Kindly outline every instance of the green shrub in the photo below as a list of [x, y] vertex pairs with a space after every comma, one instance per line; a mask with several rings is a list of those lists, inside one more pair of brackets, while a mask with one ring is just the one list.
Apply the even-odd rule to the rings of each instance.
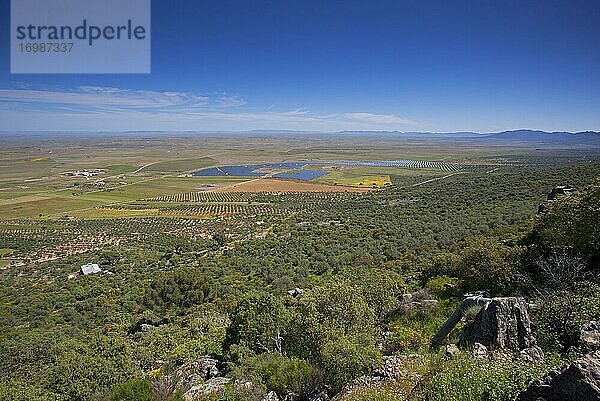
[[303, 294], [295, 311], [296, 315], [294, 330], [290, 339], [296, 346], [294, 350], [299, 354], [306, 355], [311, 359], [322, 360], [319, 355], [324, 345], [330, 342], [334, 342], [339, 338], [355, 341], [365, 345], [374, 343], [376, 330], [374, 311], [363, 298], [360, 288], [347, 281], [336, 281], [315, 288], [311, 291]]
[[538, 245], [543, 251], [549, 251], [554, 248], [566, 248], [571, 250], [573, 254], [580, 255], [588, 261], [589, 266], [597, 272], [600, 265], [600, 207], [600, 179], [584, 190], [569, 197], [561, 197], [551, 205], [548, 213], [542, 214], [536, 219], [532, 230], [525, 242]]
[[454, 290], [458, 284], [458, 279], [453, 277], [449, 277], [445, 275], [433, 277], [429, 280], [426, 285], [426, 289], [434, 296], [439, 299], [447, 299], [453, 296]]
[[150, 382], [146, 379], [131, 379], [114, 387], [111, 392], [110, 397], [110, 401], [155, 401], [156, 397], [153, 392]]
[[0, 400], [7, 401], [66, 401], [68, 398], [64, 396], [54, 393], [40, 386], [27, 384], [22, 382], [10, 382], [8, 383], [0, 383]]
[[234, 369], [233, 376], [237, 378], [252, 382], [264, 386], [267, 391], [274, 391], [282, 396], [289, 392], [292, 392], [304, 397], [308, 396], [311, 391], [322, 383], [321, 375], [318, 369], [306, 360], [294, 357], [289, 358], [277, 353], [265, 353], [244, 360], [238, 367]]
[[289, 313], [280, 299], [271, 294], [265, 293], [250, 293], [240, 300], [231, 317], [231, 323], [227, 331], [225, 339], [225, 349], [228, 349], [231, 345], [243, 343], [253, 351], [257, 353], [275, 351], [281, 351], [283, 337], [287, 331], [290, 317]]
[[137, 370], [131, 358], [127, 344], [122, 338], [98, 335], [90, 338], [88, 343], [80, 343], [73, 341], [62, 344], [63, 350], [57, 357], [55, 362], [47, 372], [47, 379], [50, 387], [57, 393], [67, 395], [70, 400], [85, 400], [90, 399], [97, 394], [108, 391], [117, 384], [123, 382], [136, 375]]
[[331, 386], [333, 390], [338, 391], [345, 385], [355, 378], [370, 372], [382, 364], [381, 354], [372, 344], [362, 345], [355, 341], [340, 337], [324, 345], [321, 351], [321, 364], [323, 368], [327, 382]]
[[538, 308], [531, 314], [537, 329], [537, 337], [541, 347], [547, 350], [561, 351], [564, 355], [573, 347], [578, 345], [581, 325], [590, 321], [600, 319], [600, 285], [587, 282], [577, 283], [571, 291], [557, 291], [546, 295], [538, 299]]
[[511, 295], [518, 291], [520, 283], [518, 276], [521, 257], [524, 251], [524, 247], [512, 247], [501, 244], [497, 239], [484, 236], [476, 236], [468, 239], [450, 248], [451, 252], [445, 252], [436, 256], [429, 267], [424, 270], [423, 275], [425, 279], [446, 275], [458, 278], [464, 291], [489, 290], [493, 296], [504, 295]]

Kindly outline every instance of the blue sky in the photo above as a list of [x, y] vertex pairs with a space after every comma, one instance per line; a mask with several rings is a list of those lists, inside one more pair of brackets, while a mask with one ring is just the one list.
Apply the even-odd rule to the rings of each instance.
[[507, 0], [471, 1], [229, 1], [153, 0], [152, 5], [152, 73], [148, 75], [11, 75], [9, 55], [9, 0], [0, 0], [0, 131], [21, 130], [203, 130], [284, 129], [334, 131], [338, 130], [469, 131], [488, 132], [520, 128], [552, 130], [600, 130], [600, 1]]

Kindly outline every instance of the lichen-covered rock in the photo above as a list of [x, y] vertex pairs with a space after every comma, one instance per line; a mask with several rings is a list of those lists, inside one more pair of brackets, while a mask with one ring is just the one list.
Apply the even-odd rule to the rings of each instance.
[[533, 346], [522, 350], [519, 352], [519, 356], [522, 360], [538, 364], [543, 363], [544, 359], [544, 354], [541, 348], [537, 346]]
[[413, 361], [422, 357], [417, 354], [410, 354], [408, 355], [386, 356], [383, 357], [383, 366], [375, 370], [372, 375], [371, 378], [377, 381], [382, 380], [396, 380], [404, 378], [410, 373], [409, 368], [410, 364], [409, 361]]
[[533, 329], [527, 309], [527, 304], [523, 298], [507, 297], [503, 298], [494, 298], [484, 306], [477, 314], [473, 322], [466, 325], [461, 335], [460, 345], [464, 347], [471, 347], [476, 343], [483, 345], [489, 350], [509, 350], [517, 352], [536, 345], [536, 340], [533, 334]]
[[449, 344], [445, 346], [445, 356], [448, 360], [449, 359], [453, 358], [460, 353], [460, 351], [459, 347], [455, 344]]
[[229, 384], [230, 380], [229, 378], [221, 377], [215, 377], [205, 382], [205, 383], [196, 385], [192, 387], [184, 393], [184, 399], [187, 401], [192, 401], [202, 396], [208, 395], [214, 393], [218, 394], [222, 392], [227, 384]]
[[518, 401], [600, 401], [600, 351], [596, 351], [572, 363], [553, 370], [531, 383], [527, 389], [520, 394]]
[[600, 349], [600, 321], [592, 321], [583, 325], [580, 332], [580, 341], [582, 345], [586, 348], [590, 350], [596, 350]]
[[284, 401], [298, 401], [301, 399], [300, 395], [292, 392], [290, 392], [286, 394], [284, 398]]
[[479, 342], [475, 342], [473, 345], [472, 354], [474, 358], [479, 359], [490, 359], [490, 354], [487, 347]]
[[326, 389], [317, 389], [309, 396], [308, 400], [311, 401], [330, 401], [330, 398], [328, 394]]
[[275, 391], [270, 391], [270, 392], [266, 394], [262, 401], [280, 401], [279, 397], [278, 396]]
[[177, 388], [181, 388], [185, 391], [197, 385], [202, 384], [207, 380], [214, 378], [219, 374], [218, 365], [218, 361], [210, 356], [205, 356], [185, 364], [178, 368], [175, 375], [177, 379]]

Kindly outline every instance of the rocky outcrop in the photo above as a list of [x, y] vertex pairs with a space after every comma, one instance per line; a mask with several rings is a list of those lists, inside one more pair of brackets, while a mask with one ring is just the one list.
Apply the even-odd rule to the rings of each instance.
[[309, 401], [330, 401], [330, 398], [328, 394], [327, 389], [323, 388], [321, 389], [316, 389], [308, 398]]
[[473, 322], [466, 325], [462, 332], [460, 344], [465, 347], [478, 343], [484, 346], [489, 350], [509, 350], [517, 352], [537, 345], [533, 332], [533, 327], [529, 317], [527, 304], [523, 298], [507, 297], [505, 298], [494, 298], [477, 313]]
[[204, 383], [196, 385], [192, 387], [184, 393], [184, 399], [187, 401], [192, 401], [202, 396], [208, 395], [212, 393], [221, 393], [224, 389], [227, 384], [229, 384], [230, 380], [229, 378], [221, 377], [216, 377], [209, 380]]
[[600, 321], [593, 321], [583, 325], [580, 331], [580, 342], [584, 349], [595, 350], [600, 350]]
[[417, 367], [423, 363], [421, 355], [415, 354], [408, 355], [384, 356], [384, 364], [380, 368], [375, 370], [370, 376], [365, 375], [358, 378], [346, 386], [337, 394], [330, 401], [342, 401], [346, 398], [364, 389], [377, 387], [386, 383], [392, 383], [401, 379], [409, 381], [415, 384], [422, 378], [417, 372]]
[[548, 193], [547, 198], [550, 201], [557, 199], [560, 196], [568, 196], [572, 195], [575, 191], [576, 190], [572, 187], [568, 186], [559, 186], [555, 187]]
[[219, 375], [218, 365], [219, 361], [209, 356], [205, 356], [183, 365], [176, 370], [175, 376], [177, 379], [177, 388], [182, 388], [185, 392], [195, 386], [203, 384], [208, 380], [214, 378]]
[[280, 401], [280, 400], [278, 396], [275, 391], [269, 391], [262, 400], [263, 401]]
[[600, 401], [600, 351], [596, 351], [587, 355], [583, 358], [577, 360], [571, 364], [552, 370], [541, 378], [532, 382], [528, 388], [520, 394], [518, 401]]
[[430, 348], [434, 350], [438, 349], [451, 331], [465, 316], [466, 312], [472, 307], [477, 306], [483, 306], [490, 302], [491, 300], [485, 293], [481, 292], [470, 294], [466, 294], [464, 299], [452, 314], [438, 330], [432, 338], [430, 344]]
[[423, 290], [419, 290], [412, 293], [403, 294], [398, 300], [396, 304], [395, 311], [396, 313], [400, 312], [405, 313], [411, 310], [422, 310], [420, 309], [428, 310], [436, 306], [438, 301], [431, 296], [427, 291]]
[[409, 362], [422, 358], [417, 354], [410, 354], [408, 355], [386, 356], [383, 357], [383, 366], [382, 366], [374, 371], [371, 377], [374, 381], [391, 380], [398, 380], [407, 377], [410, 373], [408, 367], [411, 363]]
[[[439, 329], [430, 342], [430, 348], [437, 349], [442, 345], [444, 340], [457, 323], [464, 320], [468, 309], [475, 307], [481, 307], [472, 322], [466, 324], [462, 331], [459, 346], [464, 349], [470, 349], [476, 358], [489, 359], [511, 359], [517, 353], [525, 360], [536, 362], [543, 362], [543, 352], [536, 344], [533, 327], [528, 314], [528, 305], [523, 298], [507, 297], [487, 298], [485, 293], [466, 294], [465, 298], [453, 313]], [[457, 352], [454, 345], [449, 344], [445, 353], [447, 358], [451, 358]]]

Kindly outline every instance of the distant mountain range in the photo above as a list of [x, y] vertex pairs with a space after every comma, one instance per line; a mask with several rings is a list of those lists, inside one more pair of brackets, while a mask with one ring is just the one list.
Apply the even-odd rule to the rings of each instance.
[[545, 144], [549, 145], [575, 147], [582, 146], [595, 148], [600, 146], [600, 132], [589, 131], [577, 132], [549, 132], [537, 130], [520, 129], [522, 130], [512, 130], [495, 133], [459, 132], [411, 132], [389, 131], [348, 131], [330, 132], [283, 130], [219, 131], [133, 131], [111, 132], [32, 132], [0, 132], [0, 136], [90, 136], [99, 135], [114, 136], [123, 135], [127, 136], [154, 135], [180, 135], [184, 136], [195, 135], [220, 136], [239, 135], [274, 136], [280, 135], [285, 136], [293, 135], [306, 136], [337, 135], [363, 135], [407, 138], [409, 140], [456, 141], [497, 144], [521, 143], [533, 146]]
[[573, 133], [567, 132], [550, 132], [531, 130], [515, 130], [491, 134], [480, 137], [484, 140], [501, 141], [508, 141], [529, 142], [555, 144], [567, 144], [574, 145], [578, 144], [587, 145], [600, 145], [600, 132], [586, 131]]
[[471, 141], [495, 143], [517, 142], [531, 144], [542, 144], [565, 145], [574, 146], [578, 145], [593, 146], [600, 146], [600, 132], [589, 131], [577, 132], [549, 132], [537, 130], [512, 130], [495, 133], [457, 132], [442, 133], [426, 132], [372, 131], [343, 131], [339, 133], [352, 134], [393, 135], [407, 138], [461, 141]]

